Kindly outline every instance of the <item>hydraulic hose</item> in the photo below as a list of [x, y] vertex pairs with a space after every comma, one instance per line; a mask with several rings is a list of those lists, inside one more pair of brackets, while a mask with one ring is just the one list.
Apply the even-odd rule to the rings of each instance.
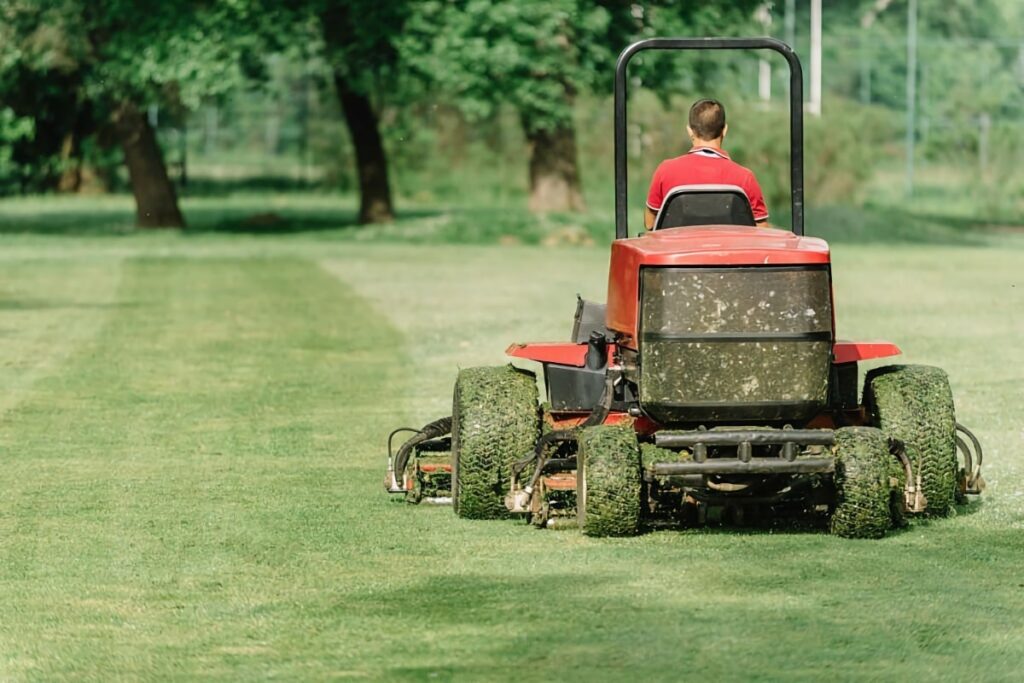
[[973, 446], [974, 458], [967, 444], [958, 434], [956, 438], [957, 447], [962, 452], [965, 462], [965, 493], [974, 494], [980, 493], [984, 487], [984, 481], [981, 476], [981, 471], [983, 463], [983, 451], [979, 439], [968, 429], [960, 423], [956, 423], [956, 431], [965, 435]]
[[451, 432], [452, 424], [452, 416], [447, 416], [429, 423], [419, 430], [414, 430], [410, 428], [401, 428], [391, 433], [388, 440], [389, 458], [391, 454], [391, 443], [394, 435], [404, 431], [414, 431], [414, 435], [401, 445], [393, 460], [393, 470], [396, 474], [404, 472], [413, 449], [417, 446], [429, 440], [446, 436]]

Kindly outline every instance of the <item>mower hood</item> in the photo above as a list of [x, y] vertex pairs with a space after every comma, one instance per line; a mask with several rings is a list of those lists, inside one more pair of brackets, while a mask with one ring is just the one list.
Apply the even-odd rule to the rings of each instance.
[[740, 226], [706, 226], [698, 228], [690, 227], [673, 228], [649, 232], [637, 238], [617, 241], [613, 244], [613, 259], [617, 248], [634, 254], [642, 259], [637, 265], [715, 266], [770, 265], [793, 265], [829, 262], [829, 248], [825, 241], [815, 237], [798, 236], [787, 230]]
[[636, 238], [616, 240], [612, 243], [607, 308], [607, 325], [609, 329], [622, 334], [629, 340], [636, 337], [638, 326], [638, 309], [641, 269], [649, 267], [685, 267], [716, 268], [771, 266], [826, 266], [831, 262], [828, 244], [822, 239], [796, 235], [786, 230], [767, 228], [723, 225], [665, 229], [647, 233]]

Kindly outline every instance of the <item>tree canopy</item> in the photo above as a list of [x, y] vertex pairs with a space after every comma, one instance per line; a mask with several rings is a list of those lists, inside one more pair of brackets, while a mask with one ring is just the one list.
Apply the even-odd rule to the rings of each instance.
[[196, 106], [202, 98], [231, 90], [245, 78], [246, 56], [254, 54], [248, 32], [237, 30], [253, 19], [244, 3], [214, 3], [197, 0], [155, 4], [141, 0], [0, 0], [0, 88], [11, 111], [18, 116], [32, 116], [36, 121], [34, 140], [22, 156], [61, 155], [63, 168], [47, 174], [55, 178], [74, 164], [84, 138], [93, 137], [108, 145], [114, 138], [123, 149], [138, 207], [138, 224], [155, 227], [183, 225], [183, 220], [152, 129], [142, 112], [148, 105], [159, 104], [187, 108]]
[[[351, 140], [363, 223], [389, 220], [394, 214], [389, 147], [411, 117], [436, 105], [453, 109], [471, 126], [490, 127], [498, 116], [514, 116], [528, 151], [523, 177], [528, 179], [530, 206], [539, 211], [582, 209], [579, 103], [610, 94], [615, 57], [628, 42], [653, 35], [782, 34], [782, 3], [759, 0], [645, 0], [549, 0], [543, 3], [506, 0], [185, 0], [157, 3], [140, 0], [0, 0], [0, 192], [74, 191], [80, 184], [84, 159], [123, 159], [139, 205], [139, 225], [183, 224], [149, 109], [158, 104], [161, 118], [185, 118], [213, 99], [230, 98], [266, 79], [266, 63], [271, 54], [316, 55], [326, 67], [316, 78], [332, 91]], [[919, 0], [919, 133], [929, 154], [960, 153], [976, 146], [988, 117], [1016, 117], [1023, 108], [1021, 46], [1006, 31], [1024, 12], [1015, 0]], [[824, 0], [827, 92], [901, 112], [906, 99], [906, 0]], [[751, 57], [730, 61], [699, 54], [647, 54], [631, 64], [631, 82], [646, 86], [667, 104], [676, 94], [751, 92]], [[806, 52], [807, 2], [796, 3], [797, 52]], [[940, 129], [967, 131], [951, 142], [929, 132]], [[767, 6], [776, 16], [771, 26], [759, 22]]]

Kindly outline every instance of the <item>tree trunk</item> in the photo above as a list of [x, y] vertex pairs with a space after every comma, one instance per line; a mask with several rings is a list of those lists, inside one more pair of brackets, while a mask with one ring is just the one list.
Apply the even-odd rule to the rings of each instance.
[[528, 125], [524, 125], [530, 148], [529, 173], [530, 186], [529, 209], [533, 212], [558, 212], [583, 211], [585, 206], [581, 191], [575, 131], [571, 123], [557, 128], [532, 130]]
[[57, 191], [63, 193], [78, 193], [82, 184], [82, 165], [80, 145], [80, 139], [75, 129], [66, 133], [60, 149], [61, 171], [57, 183]]
[[133, 103], [124, 102], [113, 115], [113, 122], [116, 134], [123, 151], [137, 208], [136, 225], [141, 228], [165, 228], [184, 227], [185, 223], [178, 206], [176, 191], [168, 175], [165, 163], [153, 129], [146, 118]]
[[394, 213], [388, 175], [386, 154], [380, 137], [377, 118], [368, 97], [350, 88], [343, 74], [335, 72], [334, 81], [341, 106], [356, 154], [356, 161], [360, 192], [359, 224], [376, 223], [393, 221]]

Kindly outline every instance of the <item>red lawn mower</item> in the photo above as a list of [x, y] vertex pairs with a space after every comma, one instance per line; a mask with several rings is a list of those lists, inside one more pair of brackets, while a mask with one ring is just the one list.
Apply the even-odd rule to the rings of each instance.
[[[419, 429], [395, 452], [390, 441], [386, 489], [411, 501], [451, 502], [460, 517], [483, 519], [522, 515], [542, 528], [573, 524], [591, 536], [628, 535], [663, 524], [700, 524], [717, 519], [745, 522], [790, 512], [825, 518], [832, 532], [845, 537], [881, 537], [909, 513], [945, 514], [958, 502], [982, 490], [980, 443], [956, 421], [948, 378], [941, 368], [896, 364], [868, 371], [859, 399], [858, 362], [900, 354], [894, 343], [837, 341], [835, 333], [829, 246], [823, 240], [804, 236], [802, 69], [791, 47], [771, 38], [704, 39], [655, 38], [630, 45], [618, 58], [614, 90], [616, 237], [612, 244], [607, 304], [579, 300], [569, 342], [512, 344], [506, 354], [540, 364], [547, 400], [540, 404], [535, 373], [511, 365], [462, 369], [455, 384], [453, 415]], [[644, 50], [720, 50], [726, 49], [772, 50], [782, 55], [790, 66], [790, 104], [792, 231], [756, 227], [747, 196], [736, 186], [680, 186], [668, 193], [651, 231], [633, 239], [628, 236], [626, 157], [626, 68], [632, 57]]]

